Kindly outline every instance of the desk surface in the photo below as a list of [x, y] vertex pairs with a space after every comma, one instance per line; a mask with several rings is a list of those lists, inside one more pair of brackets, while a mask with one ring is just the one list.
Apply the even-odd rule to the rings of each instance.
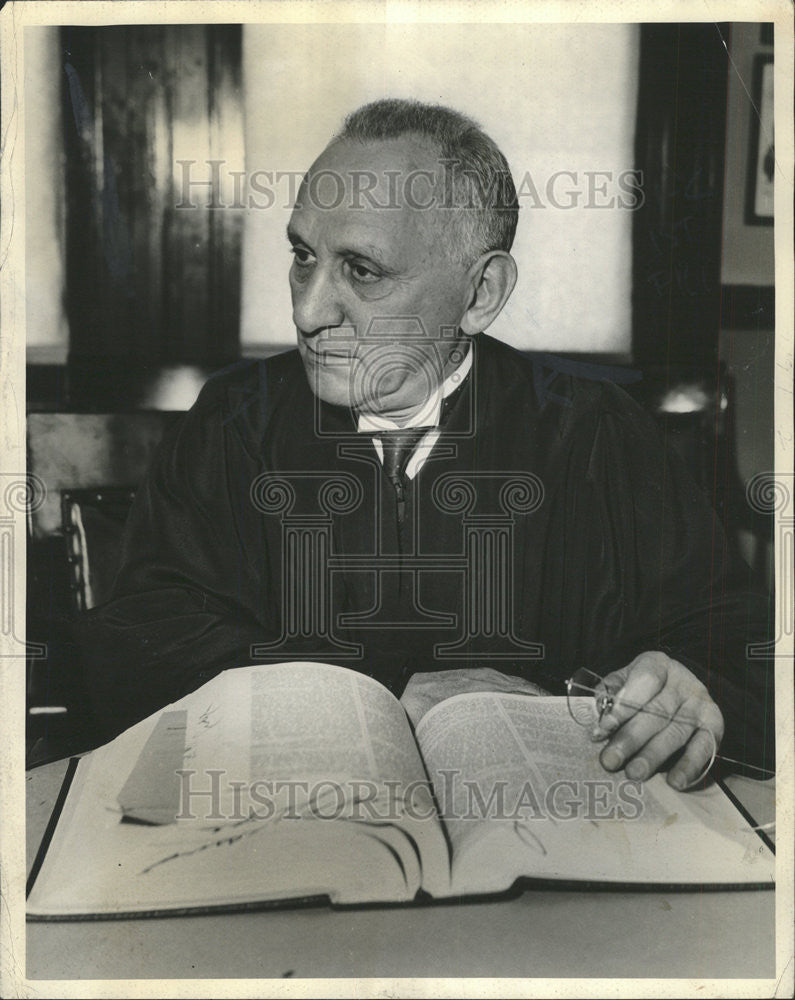
[[[27, 974], [29, 979], [364, 977], [538, 977], [769, 978], [774, 976], [774, 895], [773, 891], [673, 892], [574, 891], [539, 888], [508, 901], [362, 910], [300, 909], [190, 917], [68, 923], [32, 923], [27, 928]], [[59, 761], [28, 773], [28, 864], [32, 864], [67, 766]], [[733, 791], [760, 821], [771, 818], [775, 793], [770, 785], [735, 777]]]

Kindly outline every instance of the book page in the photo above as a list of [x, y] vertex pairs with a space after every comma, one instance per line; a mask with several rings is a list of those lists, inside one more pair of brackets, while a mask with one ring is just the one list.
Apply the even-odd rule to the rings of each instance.
[[[341, 794], [356, 794], [355, 780], [378, 784], [391, 780], [406, 786], [425, 779], [423, 766], [404, 713], [395, 699], [382, 685], [365, 675], [344, 668], [318, 663], [290, 663], [250, 667], [228, 671], [189, 697], [196, 700], [186, 739], [185, 766], [204, 772], [219, 766], [219, 759], [232, 763], [236, 771], [220, 784], [225, 801], [235, 799], [234, 782], [305, 780], [310, 785], [323, 780], [342, 782]], [[293, 794], [300, 800], [303, 790], [298, 786]], [[370, 790], [367, 786], [358, 793], [365, 796]]]
[[449, 699], [428, 712], [417, 727], [417, 739], [431, 777], [454, 855], [452, 889], [455, 895], [506, 890], [519, 876], [639, 883], [772, 883], [774, 871], [772, 855], [717, 786], [694, 792], [675, 792], [660, 774], [645, 782], [630, 781], [625, 775], [606, 772], [597, 759], [602, 745], [591, 742], [588, 731], [571, 720], [564, 698], [544, 698], [499, 694], [466, 694]]
[[150, 717], [82, 760], [57, 829], [29, 900], [30, 915], [112, 914], [326, 895], [339, 902], [413, 899], [423, 880], [423, 870], [437, 866], [440, 886], [449, 881], [449, 857], [423, 766], [403, 710], [385, 688], [366, 676], [325, 664], [302, 663], [258, 666], [226, 671], [192, 694]]

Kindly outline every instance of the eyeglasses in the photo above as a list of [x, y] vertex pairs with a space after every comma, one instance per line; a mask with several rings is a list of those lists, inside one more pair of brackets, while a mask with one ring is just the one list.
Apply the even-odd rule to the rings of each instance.
[[648, 714], [691, 727], [694, 732], [706, 733], [711, 745], [709, 762], [694, 780], [684, 787], [688, 789], [702, 783], [717, 759], [754, 771], [754, 777], [772, 777], [775, 772], [728, 757], [717, 753], [717, 744], [713, 733], [702, 726], [698, 720], [676, 712], [672, 714], [651, 708], [647, 705], [635, 705], [620, 697], [621, 684], [609, 686], [603, 677], [584, 668], [577, 671], [566, 683], [568, 711], [577, 724], [592, 729], [601, 724], [604, 717], [616, 706]]

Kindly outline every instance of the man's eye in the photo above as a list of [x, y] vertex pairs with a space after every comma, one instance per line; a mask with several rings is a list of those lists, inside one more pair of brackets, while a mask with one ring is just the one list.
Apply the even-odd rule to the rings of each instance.
[[355, 262], [351, 262], [349, 266], [351, 274], [356, 281], [360, 283], [371, 283], [380, 280], [381, 275], [368, 266]]
[[290, 251], [293, 255], [295, 262], [300, 266], [305, 266], [311, 264], [313, 260], [313, 256], [307, 249], [297, 246], [293, 246]]

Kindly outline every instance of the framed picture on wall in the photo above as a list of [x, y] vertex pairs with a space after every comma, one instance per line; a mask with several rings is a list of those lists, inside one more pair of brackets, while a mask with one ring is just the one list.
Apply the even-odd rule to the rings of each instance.
[[774, 64], [772, 55], [757, 55], [754, 64], [752, 113], [747, 181], [745, 223], [751, 225], [773, 225], [774, 213], [774, 184], [775, 162], [774, 131]]

